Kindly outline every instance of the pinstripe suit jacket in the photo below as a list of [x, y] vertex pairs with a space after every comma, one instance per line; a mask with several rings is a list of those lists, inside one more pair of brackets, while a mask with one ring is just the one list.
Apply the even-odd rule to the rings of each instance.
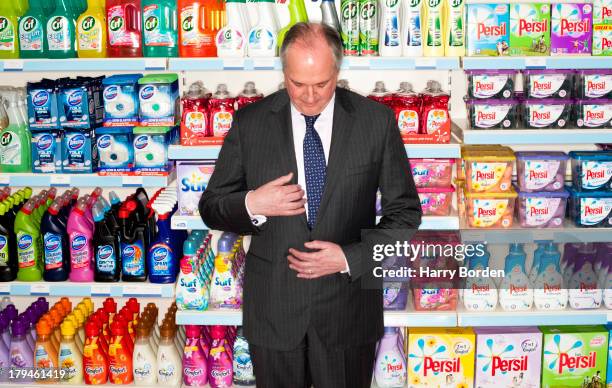
[[[359, 278], [372, 268], [372, 258], [362, 254], [361, 229], [418, 228], [421, 216], [420, 204], [394, 115], [389, 108], [339, 87], [336, 91], [331, 145], [325, 187], [316, 224], [310, 231], [305, 215], [289, 217], [269, 217], [267, 222], [259, 227], [253, 225], [245, 208], [245, 196], [247, 192], [290, 172], [294, 172], [293, 183], [297, 183], [297, 171], [293, 139], [289, 97], [284, 89], [236, 112], [232, 127], [225, 140], [213, 174], [200, 202], [200, 214], [207, 225], [213, 229], [253, 235], [247, 258], [244, 285], [244, 331], [247, 338], [253, 344], [279, 350], [291, 350], [300, 344], [309, 325], [313, 326], [322, 340], [331, 346], [343, 348], [374, 342], [382, 336], [383, 322], [381, 290], [363, 290]], [[287, 256], [290, 246], [304, 251], [303, 243], [312, 240], [332, 241], [343, 247], [352, 275], [337, 273], [314, 280], [299, 279], [288, 266]], [[383, 218], [375, 227], [375, 208], [376, 194], [379, 186], [382, 192]]]

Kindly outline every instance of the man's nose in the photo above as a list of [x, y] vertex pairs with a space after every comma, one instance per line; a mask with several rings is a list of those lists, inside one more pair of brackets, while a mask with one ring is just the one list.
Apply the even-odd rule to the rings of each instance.
[[307, 88], [306, 95], [308, 104], [309, 103], [314, 103], [315, 99], [315, 91], [313, 86], [308, 86]]

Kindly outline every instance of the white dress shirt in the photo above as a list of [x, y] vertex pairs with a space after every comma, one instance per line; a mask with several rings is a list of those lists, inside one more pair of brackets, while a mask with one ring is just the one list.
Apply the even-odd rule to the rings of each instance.
[[[306, 124], [304, 116], [299, 112], [295, 106], [291, 103], [291, 115], [293, 139], [297, 168], [298, 184], [306, 193], [306, 183], [304, 161], [304, 139], [306, 132]], [[322, 142], [326, 164], [328, 163], [331, 144], [335, 99], [335, 93], [329, 102], [315, 122], [314, 127]], [[248, 213], [254, 225], [261, 225], [267, 221], [266, 216], [257, 215], [253, 215], [246, 204], [247, 195], [245, 198], [245, 205]], [[348, 262], [346, 268], [342, 273], [349, 273]], [[306, 217], [308, 217], [308, 205], [306, 202]]]

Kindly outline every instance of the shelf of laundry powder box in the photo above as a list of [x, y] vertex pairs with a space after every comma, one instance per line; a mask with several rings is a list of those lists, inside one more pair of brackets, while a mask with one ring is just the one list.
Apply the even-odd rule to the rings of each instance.
[[496, 311], [473, 312], [467, 311], [461, 305], [457, 310], [458, 326], [463, 327], [494, 326], [528, 326], [551, 325], [586, 325], [607, 324], [610, 311], [604, 308], [589, 310], [574, 310], [568, 308], [564, 310], [554, 311], [529, 310], [527, 311], [504, 311], [500, 309]]
[[[422, 230], [459, 230], [459, 220], [457, 216], [423, 216], [420, 228]], [[202, 230], [207, 228], [200, 216], [183, 216], [176, 214], [174, 214], [171, 219], [171, 228], [177, 230]], [[378, 220], [380, 217], [377, 217], [377, 222]]]
[[2, 173], [0, 176], [0, 186], [8, 186], [18, 187], [27, 186], [38, 187], [61, 186], [86, 187], [166, 187], [174, 179], [172, 174], [169, 176], [102, 176], [95, 174], [54, 174], [32, 173]]
[[[460, 68], [459, 57], [345, 57], [342, 64], [342, 69], [353, 70], [414, 70], [454, 70]], [[231, 70], [280, 70], [282, 66], [280, 59], [276, 58], [170, 58], [168, 68], [172, 71], [208, 71]]]
[[[408, 157], [413, 158], [461, 158], [461, 148], [459, 143], [451, 143], [449, 144], [404, 144]], [[173, 160], [204, 160], [217, 159], [222, 146], [192, 146], [170, 145], [168, 151], [168, 157]]]
[[464, 57], [462, 61], [463, 69], [469, 70], [476, 69], [578, 69], [607, 69], [612, 68], [612, 57], [594, 56], [550, 56], [548, 57]]
[[[384, 311], [385, 326], [392, 326], [399, 327], [403, 326], [418, 327], [453, 327], [457, 326], [457, 316], [454, 311], [442, 312], [391, 311]], [[176, 323], [180, 325], [190, 324], [199, 325], [242, 325], [242, 310], [230, 310], [212, 309], [203, 311], [177, 311], [176, 316]]]
[[463, 242], [485, 241], [490, 244], [498, 244], [521, 243], [529, 244], [535, 241], [551, 241], [557, 243], [582, 243], [605, 242], [612, 242], [612, 228], [578, 228], [572, 225], [571, 220], [565, 220], [564, 228], [549, 228], [535, 229], [521, 228], [518, 226], [506, 229], [474, 229], [461, 227], [461, 238]]
[[102, 58], [98, 59], [77, 58], [73, 59], [24, 59], [4, 60], [0, 61], [0, 71], [9, 72], [13, 71], [28, 72], [70, 72], [74, 71], [93, 72], [126, 71], [159, 71], [166, 70], [168, 63], [167, 58]]
[[175, 284], [155, 284], [146, 282], [140, 283], [141, 282], [125, 283], [121, 282], [115, 283], [98, 283], [88, 282], [84, 283], [67, 281], [63, 282], [28, 282], [14, 281], [12, 282], [0, 283], [0, 294], [15, 296], [100, 296], [127, 297], [149, 297], [172, 298], [174, 297]]
[[515, 145], [568, 145], [602, 143], [612, 143], [612, 129], [607, 128], [593, 129], [579, 129], [575, 128], [559, 129], [503, 129], [495, 130], [473, 129], [468, 129], [466, 120], [455, 120], [453, 128], [455, 135], [465, 144], [492, 144]]

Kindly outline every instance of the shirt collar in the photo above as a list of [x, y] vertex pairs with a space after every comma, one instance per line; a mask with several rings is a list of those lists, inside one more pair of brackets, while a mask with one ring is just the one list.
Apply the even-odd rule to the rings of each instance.
[[[327, 119], [332, 117], [333, 115], [334, 106], [335, 102], [335, 92], [332, 96], [332, 97], [326, 106], [320, 114], [318, 119], [323, 119], [327, 120]], [[291, 110], [293, 115], [301, 116], [303, 114], [302, 113], [298, 111], [298, 110], [292, 102], [291, 105]]]

